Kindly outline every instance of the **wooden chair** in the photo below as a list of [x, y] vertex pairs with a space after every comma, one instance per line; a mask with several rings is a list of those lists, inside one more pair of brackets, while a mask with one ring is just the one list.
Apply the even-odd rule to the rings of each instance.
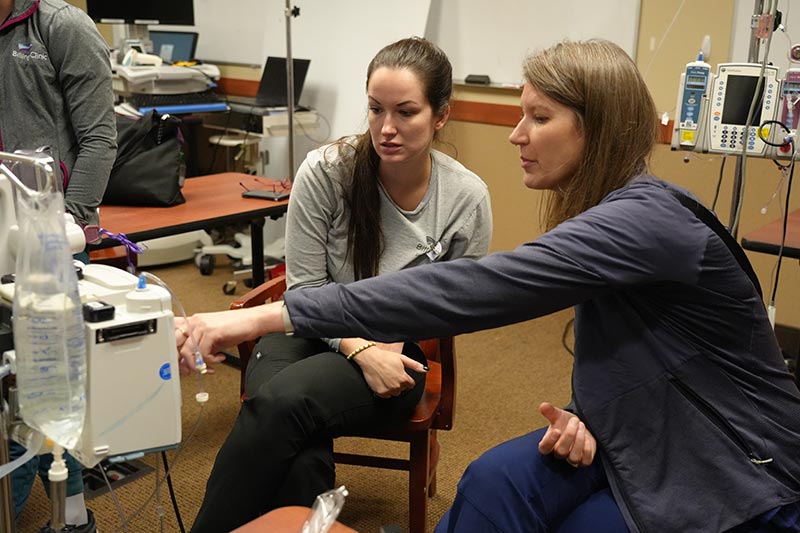
[[[348, 436], [371, 438], [409, 443], [409, 459], [403, 459], [353, 454], [335, 453], [335, 460], [339, 463], [409, 471], [409, 533], [424, 533], [427, 514], [427, 498], [436, 495], [436, 470], [440, 448], [436, 435], [436, 430], [448, 430], [452, 428], [455, 397], [455, 353], [453, 337], [423, 340], [420, 344], [428, 360], [429, 371], [427, 375], [425, 390], [413, 414], [404, 422], [393, 422], [369, 428]], [[285, 276], [279, 276], [252, 290], [231, 304], [231, 310], [251, 307], [280, 299], [286, 287]], [[242, 372], [240, 393], [244, 394], [244, 375], [247, 364], [257, 339], [239, 345]]]

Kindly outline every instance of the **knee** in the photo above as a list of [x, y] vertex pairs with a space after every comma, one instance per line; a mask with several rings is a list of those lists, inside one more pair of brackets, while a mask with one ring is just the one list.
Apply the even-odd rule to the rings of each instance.
[[279, 383], [266, 383], [261, 386], [252, 397], [247, 399], [245, 404], [255, 410], [258, 418], [266, 423], [271, 420], [283, 420], [298, 416], [306, 410], [305, 406], [309, 399], [308, 394], [299, 383], [294, 386], [283, 386]]
[[291, 469], [291, 473], [299, 477], [308, 478], [315, 476], [326, 479], [325, 487], [333, 486], [335, 479], [335, 464], [331, 441], [330, 446], [323, 445], [309, 446], [296, 455]]
[[544, 430], [539, 430], [503, 443], [485, 452], [468, 466], [459, 485], [459, 490], [469, 487], [478, 487], [482, 491], [489, 487], [508, 484], [516, 486], [527, 484], [528, 480], [538, 477], [542, 457], [538, 450], [538, 444], [543, 434]]
[[503, 465], [504, 461], [500, 461], [494, 449], [490, 449], [469, 464], [461, 478], [458, 487], [459, 491], [468, 491], [475, 487], [484, 487], [491, 483], [496, 483], [504, 468]]

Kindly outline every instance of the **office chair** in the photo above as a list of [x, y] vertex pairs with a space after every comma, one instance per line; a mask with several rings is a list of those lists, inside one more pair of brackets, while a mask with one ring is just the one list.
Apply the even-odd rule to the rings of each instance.
[[[395, 421], [356, 432], [346, 436], [405, 442], [409, 442], [409, 459], [402, 459], [354, 454], [334, 453], [336, 463], [409, 471], [409, 533], [424, 533], [427, 515], [427, 498], [436, 495], [436, 471], [440, 447], [436, 434], [437, 430], [451, 430], [453, 421], [455, 398], [455, 352], [453, 336], [421, 341], [420, 345], [428, 360], [429, 371], [427, 375], [425, 390], [414, 412], [405, 423]], [[262, 284], [233, 302], [230, 307], [236, 309], [246, 308], [281, 299], [286, 287], [286, 277], [281, 275]], [[238, 345], [241, 363], [240, 395], [244, 395], [244, 383], [245, 369], [258, 338]]]

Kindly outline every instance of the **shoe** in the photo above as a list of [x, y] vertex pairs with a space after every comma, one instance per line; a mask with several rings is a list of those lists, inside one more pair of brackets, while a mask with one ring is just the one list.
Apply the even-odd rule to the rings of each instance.
[[91, 510], [87, 510], [87, 515], [88, 519], [87, 523], [79, 526], [68, 524], [57, 532], [48, 524], [40, 529], [38, 533], [95, 533], [97, 532], [95, 519]]

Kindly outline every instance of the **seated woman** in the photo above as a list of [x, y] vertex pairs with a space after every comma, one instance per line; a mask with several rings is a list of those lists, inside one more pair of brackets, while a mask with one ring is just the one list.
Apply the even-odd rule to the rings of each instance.
[[[211, 355], [228, 345], [268, 332], [293, 331], [295, 336], [361, 335], [386, 341], [456, 334], [521, 322], [575, 305], [575, 351], [572, 407], [562, 410], [546, 402], [539, 407], [548, 427], [498, 446], [473, 463], [462, 478], [454, 505], [439, 525], [438, 531], [470, 532], [603, 531], [698, 532], [734, 531], [797, 532], [800, 518], [800, 462], [796, 454], [800, 435], [800, 392], [788, 372], [749, 263], [720, 223], [685, 191], [649, 174], [647, 164], [658, 132], [656, 107], [634, 63], [616, 44], [597, 40], [561, 43], [526, 59], [521, 120], [509, 138], [518, 148], [526, 187], [548, 190], [547, 233], [513, 251], [494, 254], [477, 261], [453, 261], [361, 281], [287, 293], [285, 301], [242, 311], [197, 315], [189, 320], [201, 353]], [[191, 358], [193, 348], [176, 334], [182, 357]]]
[[[435, 137], [447, 121], [452, 88], [450, 63], [440, 48], [421, 38], [403, 39], [380, 50], [367, 70], [368, 132], [343, 139], [308, 154], [297, 173], [288, 210], [286, 262], [289, 293], [299, 288], [349, 282], [419, 265], [459, 258], [478, 258], [488, 253], [492, 224], [488, 189], [479, 177], [448, 156], [431, 148]], [[413, 342], [384, 344], [365, 338], [328, 339], [291, 337], [280, 334], [261, 338], [246, 370], [245, 401], [232, 431], [219, 452], [192, 532], [226, 532], [278, 506], [312, 504], [316, 496], [334, 486], [333, 438], [370, 424], [409, 417], [424, 390], [426, 365], [423, 354]]]

